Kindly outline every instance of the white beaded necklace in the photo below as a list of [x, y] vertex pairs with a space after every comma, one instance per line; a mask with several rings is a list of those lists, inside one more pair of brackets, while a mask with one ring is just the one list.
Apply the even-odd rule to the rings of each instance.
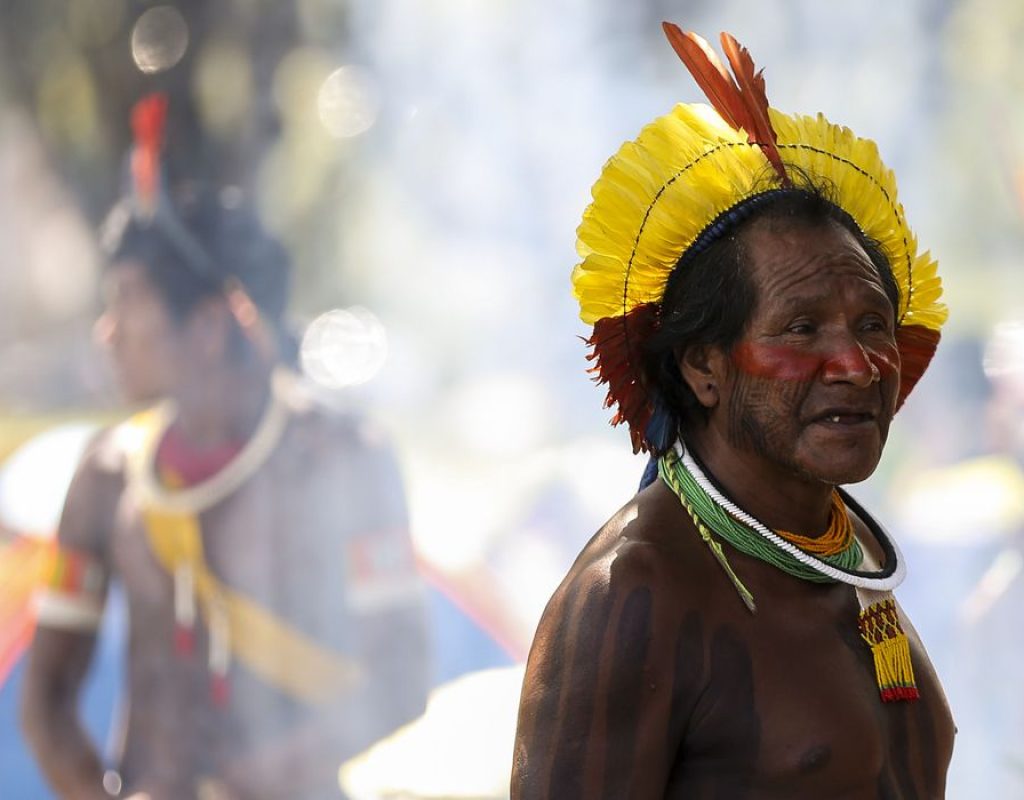
[[158, 444], [174, 418], [174, 407], [168, 401], [156, 410], [158, 421], [152, 430], [145, 432], [129, 454], [129, 473], [132, 486], [144, 506], [174, 512], [197, 514], [211, 507], [235, 491], [263, 465], [280, 440], [289, 419], [289, 409], [284, 398], [291, 378], [285, 370], [279, 368], [273, 372], [268, 403], [253, 434], [234, 458], [214, 476], [196, 485], [173, 490], [162, 485], [158, 479], [154, 464]]

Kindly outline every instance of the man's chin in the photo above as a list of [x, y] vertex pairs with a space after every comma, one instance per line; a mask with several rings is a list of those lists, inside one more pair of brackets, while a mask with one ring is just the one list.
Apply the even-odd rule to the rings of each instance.
[[853, 461], [846, 462], [840, 461], [834, 461], [830, 463], [823, 463], [819, 461], [812, 463], [804, 463], [801, 470], [805, 475], [819, 482], [835, 486], [839, 486], [859, 483], [870, 477], [876, 469], [879, 462], [878, 459], [866, 460], [862, 458]]
[[841, 485], [857, 483], [865, 480], [873, 474], [879, 464], [884, 444], [884, 433], [877, 430], [865, 431], [854, 437], [837, 436], [833, 437], [817, 437], [812, 441], [804, 443], [805, 451], [799, 461], [805, 472], [818, 480], [835, 485]]

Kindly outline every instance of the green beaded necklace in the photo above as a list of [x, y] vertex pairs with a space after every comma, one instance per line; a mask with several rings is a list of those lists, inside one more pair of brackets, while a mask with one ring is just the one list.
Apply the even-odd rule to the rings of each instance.
[[[800, 561], [793, 555], [773, 545], [752, 529], [734, 518], [708, 495], [688, 471], [676, 452], [672, 451], [659, 459], [658, 468], [660, 477], [678, 497], [697, 526], [700, 534], [724, 568], [746, 604], [753, 610], [753, 598], [729, 566], [721, 549], [709, 536], [712, 532], [741, 552], [763, 561], [799, 579], [820, 583], [836, 582], [834, 580]], [[821, 560], [841, 570], [848, 571], [857, 569], [861, 563], [863, 553], [855, 536], [847, 548], [834, 555], [823, 557]]]

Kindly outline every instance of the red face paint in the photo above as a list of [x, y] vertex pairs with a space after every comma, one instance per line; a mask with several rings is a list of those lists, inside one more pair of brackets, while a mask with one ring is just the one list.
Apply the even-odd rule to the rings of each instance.
[[867, 350], [867, 354], [872, 363], [878, 368], [883, 380], [887, 378], [899, 376], [901, 368], [901, 361], [898, 348], [893, 344], [882, 349], [876, 350], [871, 349]]
[[811, 381], [825, 362], [820, 354], [805, 351], [791, 346], [742, 341], [733, 350], [733, 362], [743, 372], [754, 377], [787, 381]]
[[753, 377], [775, 380], [804, 382], [812, 380], [825, 366], [840, 366], [843, 370], [857, 369], [856, 361], [865, 358], [876, 368], [883, 380], [899, 374], [899, 356], [895, 346], [887, 347], [882, 350], [855, 348], [829, 356], [825, 353], [811, 352], [788, 345], [771, 344], [743, 341], [734, 348], [733, 361], [740, 370]]

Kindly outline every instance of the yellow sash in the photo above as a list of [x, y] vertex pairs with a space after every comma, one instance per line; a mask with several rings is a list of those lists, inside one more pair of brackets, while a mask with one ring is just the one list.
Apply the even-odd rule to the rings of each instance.
[[344, 657], [326, 650], [311, 639], [245, 596], [221, 583], [209, 569], [204, 558], [200, 528], [195, 515], [146, 508], [143, 513], [147, 537], [152, 551], [163, 568], [171, 575], [184, 564], [191, 567], [200, 611], [208, 624], [211, 609], [219, 605], [227, 615], [231, 653], [252, 672], [267, 683], [301, 701], [314, 704], [330, 700], [352, 686], [358, 678], [359, 669]]
[[[209, 626], [212, 612], [217, 609], [227, 621], [229, 652], [262, 680], [297, 700], [311, 704], [319, 704], [337, 697], [361, 680], [361, 669], [348, 658], [328, 650], [246, 596], [222, 583], [210, 570], [205, 559], [197, 510], [191, 511], [153, 497], [152, 492], [143, 490], [139, 494], [147, 540], [156, 559], [173, 579], [180, 567], [190, 568], [193, 577], [195, 597], [204, 620]], [[129, 444], [129, 475], [136, 477], [135, 484], [144, 484], [153, 477], [155, 449], [166, 428], [167, 414], [148, 410], [130, 419], [125, 443]], [[186, 495], [188, 489], [176, 494]]]

